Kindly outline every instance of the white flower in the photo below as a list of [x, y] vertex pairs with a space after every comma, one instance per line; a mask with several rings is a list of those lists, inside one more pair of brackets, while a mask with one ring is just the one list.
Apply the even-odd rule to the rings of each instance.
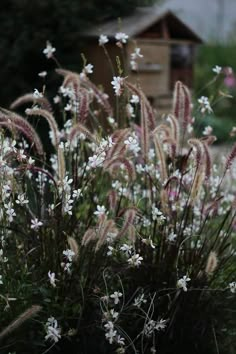
[[101, 166], [102, 166], [103, 163], [106, 157], [106, 153], [104, 152], [100, 153], [99, 155], [95, 154], [94, 155], [89, 157], [88, 166], [88, 167], [95, 168]]
[[9, 204], [4, 204], [4, 206], [7, 210], [6, 211], [7, 216], [8, 214], [8, 218], [9, 222], [12, 222], [13, 221], [13, 217], [17, 215], [16, 214], [14, 210], [11, 206], [12, 206], [11, 202], [7, 203]]
[[106, 339], [108, 340], [111, 345], [114, 341], [117, 333], [117, 331], [112, 329], [111, 329], [110, 331], [105, 334]]
[[133, 266], [138, 267], [139, 267], [139, 264], [140, 266], [142, 259], [143, 261], [143, 257], [142, 257], [138, 254], [133, 255], [132, 257], [128, 259], [128, 263]]
[[64, 108], [65, 111], [71, 111], [72, 109], [72, 105], [69, 103], [68, 102]]
[[134, 306], [140, 307], [142, 303], [147, 303], [147, 299], [146, 301], [144, 294], [140, 294], [139, 296], [134, 299]]
[[138, 142], [138, 139], [135, 133], [133, 133], [133, 135], [128, 137], [124, 142], [124, 143], [129, 149], [130, 150], [134, 152], [135, 156], [137, 156], [137, 154], [140, 150], [141, 149]]
[[50, 283], [53, 287], [57, 287], [56, 286], [55, 280], [56, 282], [55, 273], [50, 271], [49, 270], [48, 275]]
[[114, 248], [115, 247], [109, 246], [108, 247], [107, 255], [110, 256], [113, 254]]
[[127, 117], [128, 116], [130, 118], [135, 117], [134, 110], [133, 106], [132, 105], [128, 103], [126, 106]]
[[106, 42], [107, 44], [109, 40], [107, 36], [102, 34], [101, 34], [99, 38], [99, 45], [101, 46], [106, 44]]
[[166, 324], [167, 320], [160, 319], [160, 320], [156, 322], [155, 328], [157, 331], [162, 330], [164, 330], [166, 328]]
[[213, 130], [214, 129], [210, 126], [206, 126], [203, 132], [202, 133], [202, 134], [207, 136], [211, 134]]
[[221, 73], [222, 69], [222, 67], [217, 65], [211, 70], [218, 75]]
[[126, 345], [125, 344], [125, 339], [119, 335], [116, 337], [116, 343], [122, 346]]
[[69, 262], [72, 262], [73, 257], [75, 256], [75, 252], [70, 249], [65, 250], [63, 251], [63, 255], [67, 258]]
[[114, 292], [114, 293], [110, 295], [110, 299], [111, 297], [114, 301], [115, 306], [117, 304], [120, 302], [120, 298], [121, 296], [122, 298], [123, 294], [117, 291]]
[[36, 219], [32, 219], [31, 222], [31, 229], [35, 230], [36, 232], [40, 226], [41, 227], [43, 224], [42, 222], [37, 219], [39, 218], [34, 218]]
[[80, 198], [78, 197], [82, 196], [82, 192], [81, 189], [76, 189], [78, 190], [73, 190], [73, 195], [71, 196], [75, 199]]
[[43, 55], [44, 53], [48, 59], [52, 57], [54, 52], [57, 50], [53, 47], [52, 46], [50, 42], [48, 41], [47, 40], [46, 47], [43, 51]]
[[177, 236], [173, 231], [167, 236], [167, 240], [170, 242], [175, 242], [177, 237]]
[[43, 71], [39, 73], [38, 72], [38, 76], [44, 78], [47, 76], [47, 71]]
[[187, 291], [187, 281], [188, 283], [191, 279], [185, 275], [177, 281], [177, 287], [182, 288], [186, 293]]
[[31, 157], [29, 157], [28, 162], [29, 165], [33, 165], [35, 162], [35, 160]]
[[207, 111], [209, 113], [211, 113], [213, 111], [210, 105], [210, 103], [208, 97], [205, 96], [201, 96], [198, 100], [199, 104], [200, 102], [201, 108], [201, 110], [200, 108], [201, 113], [205, 113]]
[[43, 96], [43, 94], [42, 93], [38, 91], [39, 90], [35, 88], [34, 90], [33, 97], [36, 98], [42, 98]]
[[107, 118], [109, 123], [112, 125], [115, 123], [115, 119], [113, 117], [109, 117]]
[[0, 285], [4, 284], [3, 283], [2, 279], [2, 275], [0, 275]]
[[52, 317], [50, 317], [47, 322], [46, 327], [47, 325], [47, 330], [46, 328], [47, 333], [45, 337], [45, 340], [50, 340], [55, 342], [56, 343], [58, 342], [61, 337], [60, 332], [61, 334], [61, 330], [58, 326], [57, 320], [56, 320]]
[[105, 215], [106, 211], [106, 208], [102, 205], [103, 206], [97, 205], [97, 209], [94, 213], [94, 215], [98, 216], [99, 217]]
[[155, 206], [154, 204], [152, 207], [152, 218], [153, 220], [157, 220], [157, 218], [163, 216], [162, 212], [156, 207]]
[[136, 61], [135, 60], [131, 60], [130, 63], [131, 70], [136, 71], [138, 70], [138, 65]]
[[230, 290], [232, 293], [236, 293], [236, 282], [231, 282], [229, 285]]
[[16, 204], [18, 204], [22, 206], [25, 204], [28, 204], [29, 202], [29, 200], [27, 199], [25, 199], [25, 195], [23, 194], [19, 194], [17, 197]]
[[61, 99], [60, 98], [57, 94], [53, 99], [54, 103], [57, 104], [59, 103]]
[[141, 58], [144, 56], [139, 52], [141, 51], [139, 47], [138, 49], [137, 46], [134, 51], [135, 52], [131, 54], [131, 58], [132, 60], [136, 60], [137, 58]]
[[87, 74], [92, 74], [93, 72], [93, 67], [95, 67], [91, 64], [87, 64], [84, 68], [84, 72]]
[[113, 78], [113, 82], [112, 80], [111, 83], [115, 92], [116, 97], [117, 96], [120, 96], [122, 91], [122, 87], [124, 78], [123, 78], [119, 76], [114, 76]]
[[109, 331], [114, 329], [114, 325], [112, 321], [108, 321], [104, 326], [107, 331]]
[[120, 248], [120, 250], [124, 252], [128, 257], [132, 252], [133, 247], [127, 244], [123, 244]]
[[131, 100], [130, 98], [130, 103], [136, 104], [139, 103], [140, 99], [139, 101], [139, 96], [137, 95], [132, 95]]
[[120, 42], [125, 44], [126, 42], [127, 44], [127, 38], [128, 40], [129, 36], [122, 32], [118, 32], [117, 34], [116, 32], [115, 39]]

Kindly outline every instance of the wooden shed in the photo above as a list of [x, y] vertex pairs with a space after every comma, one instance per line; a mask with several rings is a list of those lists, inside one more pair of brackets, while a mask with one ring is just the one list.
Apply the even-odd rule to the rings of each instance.
[[[98, 39], [101, 34], [107, 35], [110, 41], [106, 44], [106, 48], [111, 58], [116, 75], [118, 75], [116, 57], [118, 56], [122, 62], [124, 70], [123, 76], [127, 76], [132, 83], [138, 82], [153, 105], [157, 108], [159, 113], [163, 113], [169, 110], [171, 106], [172, 92], [175, 82], [179, 80], [186, 84], [190, 89], [193, 87], [193, 70], [196, 45], [202, 43], [201, 38], [171, 11], [162, 12], [158, 6], [147, 7], [139, 8], [130, 16], [117, 20], [110, 21], [96, 27], [92, 28], [85, 34], [87, 43], [85, 54], [88, 61], [94, 65], [94, 81], [98, 84], [102, 84], [106, 92], [112, 97], [114, 94], [112, 90], [111, 83], [113, 74], [110, 66], [102, 47], [98, 45]], [[131, 55], [138, 46], [143, 57], [138, 59], [138, 69], [133, 71], [130, 63]], [[123, 32], [129, 36], [127, 43], [123, 45], [122, 51], [117, 45], [115, 38], [116, 32]]]

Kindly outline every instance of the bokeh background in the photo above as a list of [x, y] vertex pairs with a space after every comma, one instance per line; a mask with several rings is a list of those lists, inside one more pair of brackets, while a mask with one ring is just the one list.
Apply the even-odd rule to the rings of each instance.
[[[43, 83], [37, 74], [43, 70], [49, 70], [55, 66], [53, 62], [46, 59], [42, 52], [45, 46], [46, 41], [50, 40], [56, 48], [56, 55], [64, 68], [79, 71], [84, 63], [81, 55], [85, 44], [81, 38], [80, 33], [85, 31], [93, 25], [110, 19], [124, 16], [131, 13], [137, 6], [150, 5], [157, 2], [161, 8], [170, 9], [186, 22], [204, 40], [204, 44], [198, 48], [195, 70], [195, 87], [194, 91], [195, 99], [203, 95], [208, 96], [214, 103], [214, 114], [209, 115], [201, 125], [201, 130], [206, 125], [212, 125], [220, 143], [228, 140], [230, 129], [236, 125], [236, 101], [235, 97], [236, 89], [236, 81], [235, 77], [236, 65], [236, 0], [230, 0], [156, 0], [85, 0], [0, 0], [0, 21], [1, 25], [0, 38], [0, 80], [1, 84], [0, 97], [0, 106], [7, 107], [17, 97], [32, 90]], [[221, 86], [207, 84], [213, 77], [212, 68], [216, 65], [223, 66], [225, 75], [222, 79]], [[222, 97], [218, 100], [216, 95], [220, 89], [234, 97]], [[50, 76], [51, 81], [57, 80], [55, 76]], [[233, 68], [230, 72], [225, 68]]]

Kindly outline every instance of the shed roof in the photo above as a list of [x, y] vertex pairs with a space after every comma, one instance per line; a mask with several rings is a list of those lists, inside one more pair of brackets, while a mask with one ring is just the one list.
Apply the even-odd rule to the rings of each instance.
[[92, 38], [97, 38], [101, 34], [107, 35], [110, 38], [114, 38], [116, 33], [121, 31], [127, 34], [130, 38], [136, 37], [144, 32], [154, 25], [161, 21], [165, 19], [167, 20], [167, 26], [169, 22], [172, 23], [172, 28], [174, 22], [174, 30], [178, 36], [173, 38], [180, 38], [177, 32], [181, 33], [184, 39], [188, 39], [193, 41], [197, 43], [203, 43], [202, 39], [186, 24], [170, 10], [161, 10], [160, 6], [155, 5], [148, 7], [139, 7], [135, 10], [133, 14], [126, 17], [121, 18], [121, 21], [116, 20], [112, 20], [95, 26], [90, 29], [83, 34], [84, 36]]

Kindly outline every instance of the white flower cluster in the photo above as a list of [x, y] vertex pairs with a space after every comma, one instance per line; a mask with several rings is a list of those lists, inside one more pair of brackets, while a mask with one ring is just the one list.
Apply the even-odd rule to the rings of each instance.
[[122, 32], [117, 32], [115, 36], [115, 39], [120, 43], [126, 44], [129, 37], [128, 35]]
[[142, 58], [144, 56], [139, 52], [141, 51], [140, 48], [136, 47], [133, 53], [131, 53], [130, 58], [131, 58], [130, 62], [131, 70], [136, 71], [138, 70], [138, 65], [137, 60], [138, 58]]
[[160, 210], [154, 205], [152, 205], [152, 220], [156, 221], [154, 220], [156, 220], [160, 223], [163, 223], [166, 219], [166, 218]]
[[116, 97], [117, 96], [120, 96], [122, 92], [122, 90], [124, 78], [123, 78], [119, 76], [114, 76], [112, 81], [111, 82], [112, 85], [115, 92]]
[[62, 208], [63, 214], [73, 215], [72, 214], [73, 205], [78, 199], [78, 198], [82, 196], [82, 192], [81, 189], [76, 189], [72, 190], [71, 186], [73, 182], [73, 179], [68, 176], [64, 176], [66, 177], [61, 181], [59, 182], [59, 186], [58, 188], [60, 196], [61, 194], [62, 200]]
[[127, 138], [124, 142], [124, 143], [127, 147], [129, 150], [133, 152], [136, 157], [138, 153], [141, 149], [139, 144], [137, 135], [136, 135], [134, 131], [133, 134]]
[[208, 97], [204, 96], [202, 96], [198, 99], [198, 103], [199, 102], [201, 107], [200, 110], [203, 115], [205, 112], [210, 113], [214, 112], [213, 111], [210, 105], [210, 103]]
[[101, 167], [106, 158], [107, 154], [107, 153], [109, 150], [113, 145], [114, 144], [111, 137], [109, 136], [105, 139], [104, 137], [101, 141], [99, 145], [91, 145], [92, 149], [93, 149], [94, 155], [90, 156], [88, 162], [87, 170], [91, 169], [92, 168], [94, 169], [98, 167]]
[[62, 328], [58, 327], [58, 323], [56, 319], [53, 317], [49, 317], [46, 324], [46, 333], [45, 340], [49, 340], [55, 343], [57, 343], [61, 337], [61, 329]]
[[65, 272], [67, 272], [69, 274], [71, 273], [71, 269], [73, 260], [75, 256], [75, 252], [70, 249], [68, 249], [63, 251], [63, 255], [65, 259], [65, 262], [62, 262], [61, 265]]
[[157, 331], [164, 330], [166, 328], [166, 324], [167, 320], [160, 319], [159, 321], [155, 321], [151, 319], [145, 324], [144, 329], [144, 333], [147, 337], [151, 337], [155, 330]]
[[213, 130], [214, 129], [210, 126], [206, 126], [203, 131], [202, 134], [206, 136], [211, 135]]
[[120, 250], [124, 253], [126, 257], [129, 257], [127, 261], [129, 265], [133, 266], [134, 267], [139, 267], [142, 262], [143, 258], [137, 253], [135, 253], [135, 251], [132, 246], [131, 246], [127, 244], [123, 244], [120, 248]]

